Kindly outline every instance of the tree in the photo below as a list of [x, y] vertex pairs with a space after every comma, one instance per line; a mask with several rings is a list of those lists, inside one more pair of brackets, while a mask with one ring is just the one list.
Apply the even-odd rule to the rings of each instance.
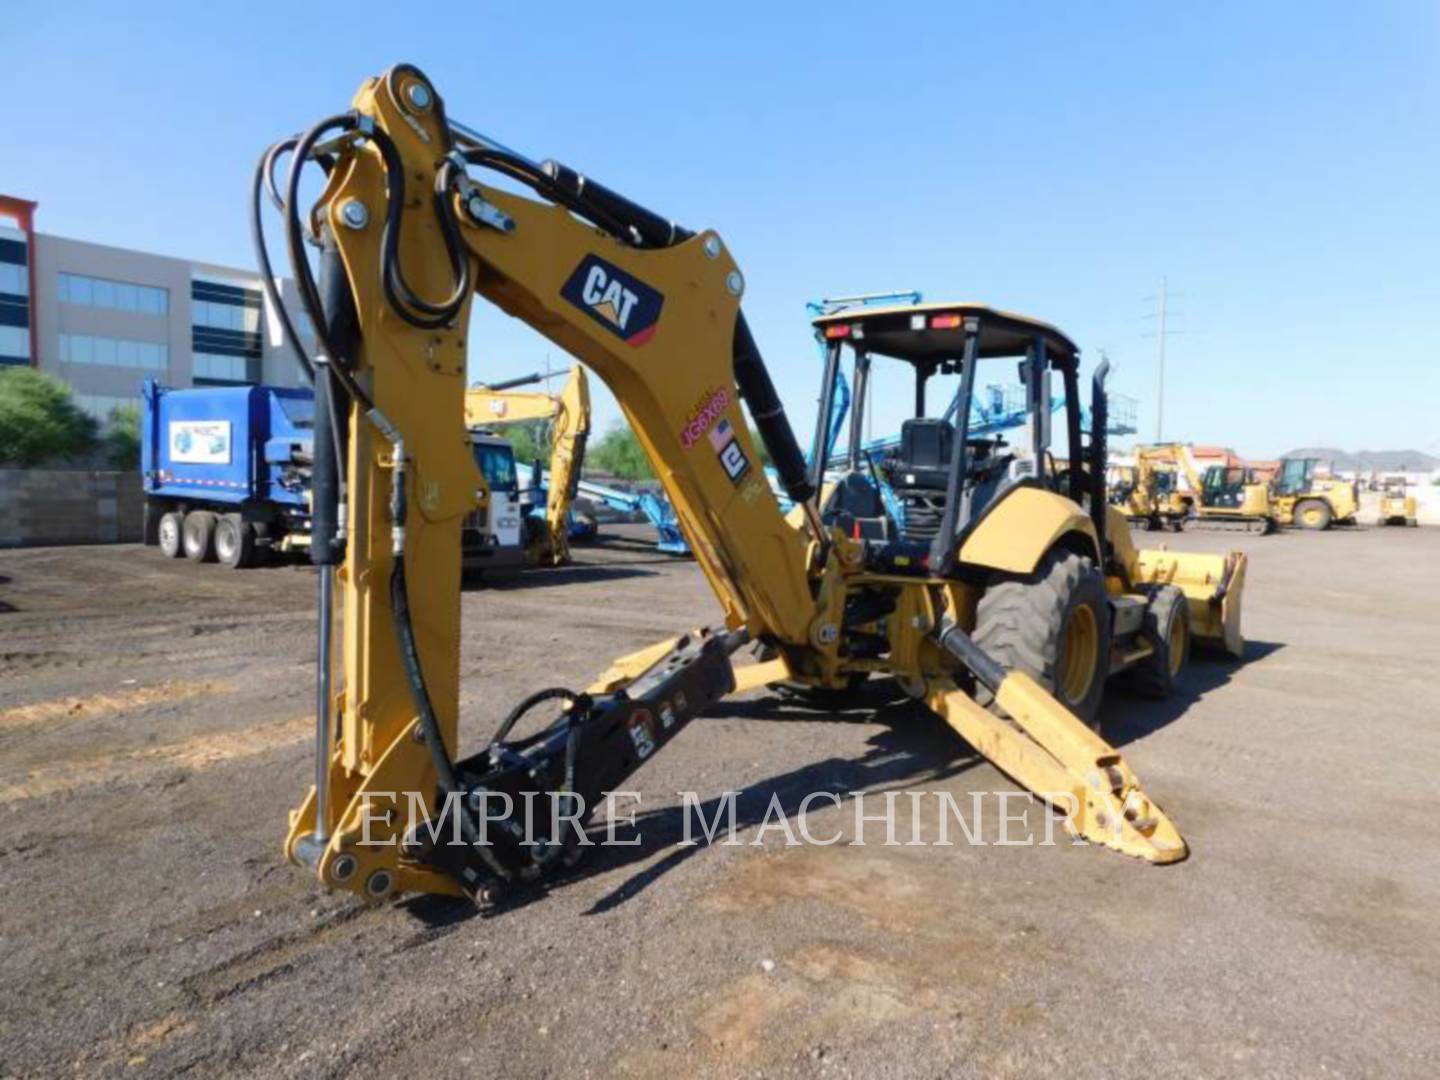
[[112, 410], [109, 419], [109, 427], [104, 437], [107, 457], [114, 468], [125, 471], [138, 469], [140, 462], [140, 410], [135, 404], [120, 405]]
[[628, 480], [645, 480], [654, 478], [654, 474], [634, 432], [618, 420], [611, 428], [587, 454], [587, 459], [600, 471]]
[[0, 465], [34, 466], [52, 458], [70, 458], [85, 452], [95, 444], [96, 420], [75, 405], [69, 388], [60, 380], [27, 367], [0, 368]]
[[501, 433], [512, 446], [517, 463], [523, 466], [540, 459], [548, 467], [550, 448], [545, 429], [547, 425], [542, 421], [505, 426]]

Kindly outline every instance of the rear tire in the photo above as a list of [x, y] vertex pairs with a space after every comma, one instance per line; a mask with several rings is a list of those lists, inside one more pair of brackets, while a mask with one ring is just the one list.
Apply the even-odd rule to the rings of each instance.
[[216, 558], [222, 564], [233, 569], [248, 568], [254, 565], [256, 544], [253, 528], [239, 513], [231, 513], [220, 517], [215, 526], [214, 547]]
[[186, 557], [197, 562], [213, 562], [215, 557], [214, 544], [214, 536], [216, 524], [216, 515], [208, 511], [191, 511], [185, 515], [182, 528], [182, 542]]
[[[1023, 670], [1092, 729], [1098, 730], [1098, 713], [1108, 672], [1111, 624], [1104, 578], [1090, 559], [1058, 549], [1045, 556], [1034, 574], [1022, 579], [997, 579], [987, 587], [979, 602], [974, 641], [1005, 668]], [[981, 686], [976, 700], [998, 711], [989, 691]]]
[[183, 541], [183, 514], [172, 511], [161, 515], [157, 525], [157, 544], [162, 554], [168, 558], [178, 558], [184, 554]]
[[1153, 594], [1144, 614], [1143, 631], [1155, 650], [1129, 672], [1129, 683], [1138, 694], [1158, 700], [1169, 698], [1182, 683], [1188, 667], [1191, 649], [1191, 632], [1187, 601], [1182, 590], [1174, 586], [1161, 586]]
[[1329, 503], [1321, 499], [1308, 499], [1300, 502], [1296, 507], [1294, 513], [1294, 522], [1300, 528], [1309, 530], [1322, 531], [1330, 527], [1333, 515]]

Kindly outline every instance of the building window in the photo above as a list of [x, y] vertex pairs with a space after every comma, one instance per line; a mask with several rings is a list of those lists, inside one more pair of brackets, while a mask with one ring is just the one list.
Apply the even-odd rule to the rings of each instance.
[[197, 299], [192, 301], [192, 325], [248, 333], [256, 333], [259, 329], [259, 308]]
[[0, 293], [8, 294], [16, 296], [27, 296], [29, 287], [27, 266], [8, 262], [0, 262]]
[[196, 379], [207, 379], [240, 382], [247, 382], [247, 361], [244, 356], [224, 355], [196, 351], [194, 355], [194, 367], [193, 374]]
[[168, 289], [66, 273], [60, 273], [58, 288], [60, 302], [152, 315], [168, 315]]
[[163, 372], [168, 371], [169, 359], [168, 345], [162, 343], [130, 341], [98, 336], [61, 333], [60, 337], [60, 360], [66, 363], [121, 367]]
[[0, 364], [29, 363], [30, 341], [28, 327], [0, 325]]

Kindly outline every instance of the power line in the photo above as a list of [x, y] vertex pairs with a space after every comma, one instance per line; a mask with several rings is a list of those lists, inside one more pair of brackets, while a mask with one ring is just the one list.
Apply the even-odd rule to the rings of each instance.
[[1169, 311], [1168, 276], [1162, 275], [1160, 289], [1157, 297], [1147, 297], [1146, 300], [1154, 299], [1158, 302], [1156, 312], [1157, 330], [1154, 336], [1158, 339], [1158, 374], [1156, 394], [1156, 443], [1163, 443], [1164, 403], [1166, 355], [1166, 344], [1168, 337], [1182, 332], [1168, 328], [1169, 319], [1182, 313]]

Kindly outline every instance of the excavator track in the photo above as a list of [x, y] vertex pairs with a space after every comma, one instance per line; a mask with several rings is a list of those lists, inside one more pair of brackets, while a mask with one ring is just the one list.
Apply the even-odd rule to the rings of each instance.
[[1274, 531], [1275, 527], [1272, 520], [1260, 518], [1245, 519], [1190, 517], [1181, 522], [1182, 531], [1189, 532], [1194, 531], [1240, 533], [1255, 535], [1266, 535]]

